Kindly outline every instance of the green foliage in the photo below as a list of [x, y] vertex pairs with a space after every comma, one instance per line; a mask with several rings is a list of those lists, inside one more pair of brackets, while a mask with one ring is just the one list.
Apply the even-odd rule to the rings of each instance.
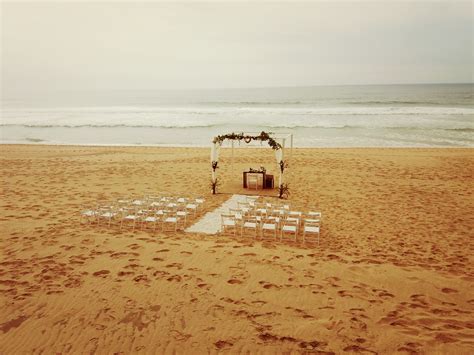
[[288, 183], [282, 183], [279, 187], [279, 198], [284, 199], [282, 198], [286, 199], [288, 198], [290, 194], [289, 185]]
[[259, 135], [255, 136], [249, 135], [244, 135], [244, 133], [235, 133], [233, 132], [229, 134], [221, 135], [216, 136], [213, 140], [213, 143], [217, 143], [221, 144], [226, 139], [242, 141], [243, 139], [246, 143], [250, 143], [253, 140], [266, 141], [270, 147], [274, 150], [282, 149], [281, 144], [271, 137], [272, 132], [268, 133], [263, 131]]

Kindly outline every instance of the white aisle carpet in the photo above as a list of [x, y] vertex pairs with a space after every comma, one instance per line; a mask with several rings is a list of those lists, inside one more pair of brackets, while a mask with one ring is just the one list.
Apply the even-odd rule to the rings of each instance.
[[201, 233], [210, 234], [214, 234], [218, 233], [221, 229], [221, 213], [228, 213], [230, 208], [238, 208], [238, 202], [245, 202], [247, 196], [234, 194], [233, 196], [226, 201], [219, 207], [212, 211], [205, 214], [202, 218], [192, 225], [185, 230], [186, 232]]

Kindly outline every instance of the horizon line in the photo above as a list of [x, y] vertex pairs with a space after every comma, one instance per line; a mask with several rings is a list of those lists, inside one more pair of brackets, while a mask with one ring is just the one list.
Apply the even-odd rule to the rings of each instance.
[[[353, 84], [325, 84], [303, 85], [288, 85], [266, 86], [247, 86], [225, 87], [194, 87], [172, 88], [140, 88], [136, 89], [118, 88], [66, 88], [51, 90], [46, 90], [50, 92], [65, 91], [127, 91], [181, 91], [204, 90], [231, 90], [254, 89], [279, 89], [325, 87], [343, 87], [372, 86], [410, 86], [433, 85], [474, 85], [474, 82], [421, 82], [417, 83], [387, 83]], [[31, 93], [38, 90], [13, 90], [13, 93], [22, 91]], [[2, 93], [5, 94], [5, 87]], [[8, 95], [0, 95], [4, 97]], [[45, 89], [40, 91], [45, 92]]]

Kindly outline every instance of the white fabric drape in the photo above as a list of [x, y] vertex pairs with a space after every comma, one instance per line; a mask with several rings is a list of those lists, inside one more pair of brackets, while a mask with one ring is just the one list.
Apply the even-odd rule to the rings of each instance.
[[278, 186], [282, 186], [281, 185], [283, 182], [283, 175], [280, 168], [280, 162], [284, 161], [283, 160], [283, 149], [281, 148], [276, 150], [275, 151], [275, 156], [278, 166], [279, 171], [279, 175]]

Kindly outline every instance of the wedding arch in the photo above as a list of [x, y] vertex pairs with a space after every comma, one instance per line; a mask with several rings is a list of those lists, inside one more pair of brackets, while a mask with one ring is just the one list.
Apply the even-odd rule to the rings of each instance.
[[275, 153], [276, 162], [279, 166], [279, 174], [278, 185], [280, 193], [278, 197], [282, 197], [282, 192], [284, 185], [284, 173], [285, 169], [288, 165], [288, 162], [284, 158], [284, 151], [287, 140], [289, 140], [291, 149], [290, 154], [291, 155], [293, 144], [293, 134], [281, 133], [277, 134], [273, 133], [268, 133], [263, 131], [258, 134], [250, 132], [248, 133], [233, 133], [217, 136], [212, 140], [211, 153], [211, 179], [212, 193], [215, 194], [218, 181], [217, 176], [217, 171], [219, 160], [220, 149], [224, 141], [230, 140], [232, 144], [232, 158], [234, 154], [234, 141], [249, 143], [255, 141], [267, 142], [269, 146]]

